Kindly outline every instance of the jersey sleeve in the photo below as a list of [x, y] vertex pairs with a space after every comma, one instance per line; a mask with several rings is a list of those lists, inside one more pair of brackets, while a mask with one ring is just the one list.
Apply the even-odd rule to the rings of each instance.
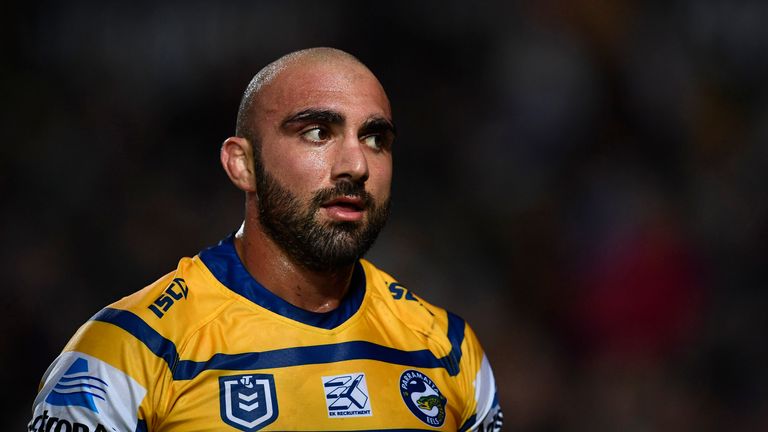
[[[81, 327], [59, 356], [55, 359], [42, 378], [38, 395], [33, 404], [33, 412], [28, 431], [78, 431], [82, 432], [107, 431], [135, 432], [149, 430], [160, 403], [154, 396], [160, 394], [169, 367], [133, 335], [117, 326], [99, 319], [106, 311], [102, 311]], [[131, 312], [118, 311], [127, 314]]]
[[501, 430], [503, 418], [498, 398], [496, 385], [491, 366], [475, 334], [470, 327], [466, 324], [464, 341], [461, 348], [463, 352], [461, 369], [468, 373], [465, 379], [470, 381], [468, 388], [473, 390], [473, 397], [468, 398], [469, 402], [466, 411], [466, 419], [464, 425], [460, 430], [465, 431], [496, 432]]

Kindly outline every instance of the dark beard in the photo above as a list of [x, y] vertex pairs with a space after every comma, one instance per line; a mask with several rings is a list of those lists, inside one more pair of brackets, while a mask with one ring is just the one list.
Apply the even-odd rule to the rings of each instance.
[[[363, 185], [347, 180], [342, 180], [334, 187], [318, 190], [304, 210], [297, 197], [284, 187], [262, 167], [256, 167], [256, 184], [259, 201], [258, 205], [260, 222], [266, 234], [296, 263], [310, 270], [318, 272], [330, 272], [354, 263], [370, 249], [386, 221], [389, 213], [389, 200], [378, 206], [372, 196], [365, 190]], [[323, 203], [340, 196], [354, 196], [362, 199], [368, 214], [368, 222], [338, 222], [322, 223], [316, 220], [316, 216]]]

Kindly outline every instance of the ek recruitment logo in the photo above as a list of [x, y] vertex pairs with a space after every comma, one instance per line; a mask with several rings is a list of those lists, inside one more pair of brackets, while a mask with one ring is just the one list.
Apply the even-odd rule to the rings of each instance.
[[353, 417], [372, 416], [369, 393], [364, 373], [350, 373], [350, 374], [322, 377], [323, 388], [326, 398], [326, 404], [329, 417], [334, 418]]

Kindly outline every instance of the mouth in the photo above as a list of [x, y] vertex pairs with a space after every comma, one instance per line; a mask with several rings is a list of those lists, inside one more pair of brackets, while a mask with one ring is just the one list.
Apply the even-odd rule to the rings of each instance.
[[354, 222], [359, 221], [363, 218], [366, 207], [365, 201], [362, 198], [354, 196], [343, 196], [334, 198], [323, 203], [321, 207], [331, 219], [343, 222]]

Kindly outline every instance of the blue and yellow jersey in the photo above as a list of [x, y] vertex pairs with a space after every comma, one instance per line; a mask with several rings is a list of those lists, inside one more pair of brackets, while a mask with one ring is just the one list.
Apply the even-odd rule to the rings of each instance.
[[501, 418], [492, 371], [473, 331], [462, 319], [421, 299], [388, 275], [363, 259], [356, 265], [350, 291], [338, 308], [328, 313], [314, 313], [296, 307], [277, 297], [251, 277], [238, 257], [231, 236], [218, 245], [180, 262], [177, 269], [149, 286], [101, 310], [81, 327], [44, 375], [29, 426], [29, 431], [265, 431], [500, 430]]

